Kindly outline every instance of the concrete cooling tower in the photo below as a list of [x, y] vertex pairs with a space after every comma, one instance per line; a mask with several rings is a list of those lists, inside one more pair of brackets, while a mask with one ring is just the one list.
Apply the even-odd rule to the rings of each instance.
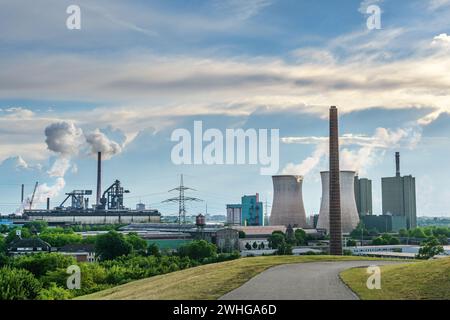
[[303, 176], [291, 176], [287, 175], [285, 176], [273, 176], [274, 195], [270, 220], [270, 225], [280, 225], [304, 228], [308, 227], [306, 220], [306, 215], [303, 202], [302, 191]]
[[[356, 228], [360, 221], [355, 200], [354, 185], [355, 172], [351, 171], [340, 171], [340, 183], [341, 205], [341, 215], [342, 233], [349, 233]], [[321, 172], [322, 186], [322, 198], [317, 227], [319, 229], [324, 229], [329, 231], [329, 171], [325, 172]]]

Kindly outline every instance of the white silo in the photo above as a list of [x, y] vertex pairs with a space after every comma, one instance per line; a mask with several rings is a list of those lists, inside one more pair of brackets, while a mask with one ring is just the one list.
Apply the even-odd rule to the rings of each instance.
[[[357, 209], [355, 197], [354, 186], [355, 171], [341, 171], [340, 174], [341, 215], [342, 233], [349, 233], [356, 228], [360, 221]], [[321, 172], [322, 188], [322, 197], [321, 204], [317, 226], [318, 229], [324, 229], [329, 231], [329, 171]]]
[[294, 227], [306, 228], [308, 225], [306, 221], [306, 215], [303, 202], [302, 190], [303, 176], [285, 175], [281, 176], [272, 176], [274, 190], [274, 194], [271, 214], [270, 219], [270, 225], [282, 225], [286, 226], [290, 225]]

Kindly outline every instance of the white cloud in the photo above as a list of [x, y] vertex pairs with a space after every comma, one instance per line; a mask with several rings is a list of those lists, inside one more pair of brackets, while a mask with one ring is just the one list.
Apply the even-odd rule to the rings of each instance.
[[[345, 135], [340, 138], [340, 144], [341, 148], [340, 155], [340, 166], [342, 170], [350, 170], [365, 174], [368, 169], [382, 159], [386, 150], [391, 150], [397, 148], [407, 148], [414, 149], [417, 145], [421, 138], [420, 129], [416, 128], [399, 129], [394, 131], [384, 128], [377, 128], [373, 136], [359, 135]], [[321, 162], [324, 157], [328, 156], [328, 137], [286, 137], [281, 139], [282, 143], [294, 144], [292, 143], [303, 144], [316, 144], [316, 147], [312, 155], [299, 164], [290, 163], [282, 170], [283, 174], [295, 174], [306, 175], [313, 171]]]
[[443, 7], [448, 6], [450, 5], [450, 0], [429, 0], [429, 4], [428, 5], [429, 9], [433, 11], [439, 9]]

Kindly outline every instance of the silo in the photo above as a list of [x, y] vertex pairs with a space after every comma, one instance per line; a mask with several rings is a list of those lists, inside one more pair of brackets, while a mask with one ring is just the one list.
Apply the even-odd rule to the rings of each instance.
[[282, 176], [272, 176], [274, 191], [274, 195], [270, 220], [270, 225], [280, 225], [304, 228], [308, 227], [306, 220], [306, 215], [303, 202], [302, 191], [303, 176], [284, 175]]
[[[360, 221], [356, 205], [354, 187], [354, 180], [356, 173], [353, 171], [340, 171], [340, 187], [341, 209], [341, 215], [342, 233], [349, 233], [355, 229]], [[329, 171], [321, 172], [322, 186], [322, 197], [321, 204], [317, 226], [318, 229], [324, 229], [329, 231]]]

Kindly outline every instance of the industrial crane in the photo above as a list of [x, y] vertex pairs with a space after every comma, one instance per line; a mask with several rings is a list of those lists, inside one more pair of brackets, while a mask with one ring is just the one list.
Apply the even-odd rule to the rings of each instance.
[[36, 182], [35, 185], [32, 195], [29, 205], [29, 209], [31, 210], [32, 209], [32, 205], [34, 200], [36, 191], [38, 186], [38, 182]]

